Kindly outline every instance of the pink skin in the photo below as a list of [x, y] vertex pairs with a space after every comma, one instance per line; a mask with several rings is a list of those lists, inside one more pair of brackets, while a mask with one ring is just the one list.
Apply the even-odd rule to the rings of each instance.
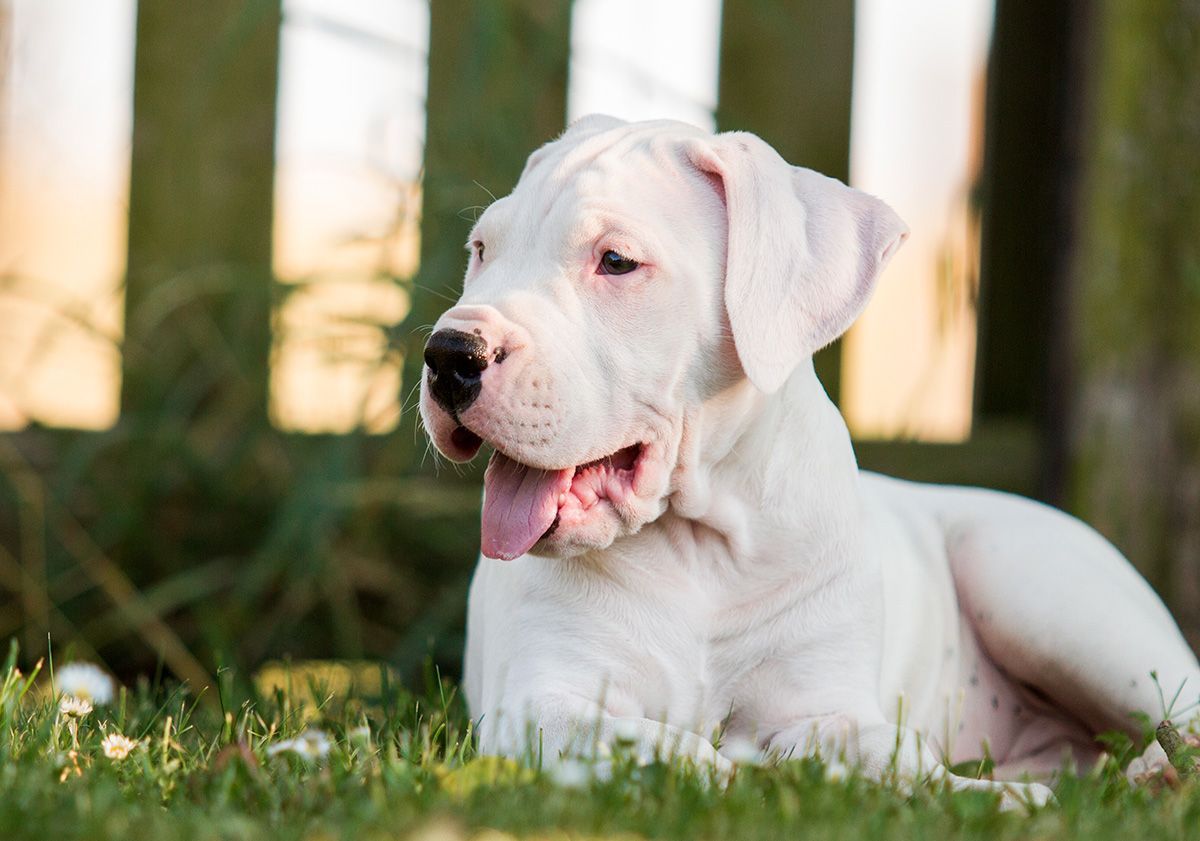
[[651, 472], [650, 461], [643, 456], [653, 450], [641, 444], [620, 451], [607, 458], [576, 468], [568, 488], [559, 495], [557, 517], [560, 529], [576, 531], [584, 529], [594, 508], [601, 503], [606, 503], [618, 512], [630, 508], [631, 498], [649, 489], [647, 479]]

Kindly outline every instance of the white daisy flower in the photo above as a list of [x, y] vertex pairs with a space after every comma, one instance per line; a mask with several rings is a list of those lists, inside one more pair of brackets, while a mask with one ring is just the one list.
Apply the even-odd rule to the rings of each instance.
[[121, 760], [125, 758], [138, 746], [139, 742], [117, 733], [109, 734], [101, 743], [104, 754], [109, 758], [115, 761]]
[[267, 752], [268, 756], [273, 756], [285, 752], [291, 752], [307, 759], [318, 759], [327, 755], [332, 747], [332, 742], [324, 731], [316, 729], [307, 729], [295, 738], [278, 742], [268, 747]]
[[73, 662], [65, 665], [56, 671], [54, 676], [58, 691], [63, 694], [87, 700], [97, 705], [106, 705], [112, 703], [115, 693], [115, 683], [109, 675], [96, 665], [84, 662]]
[[824, 775], [826, 780], [830, 782], [841, 782], [847, 779], [849, 775], [849, 769], [845, 764], [832, 760], [825, 763], [825, 768]]
[[613, 776], [614, 765], [612, 761], [602, 759], [591, 764], [591, 772], [593, 779], [599, 782], [607, 782], [611, 780]]
[[578, 759], [564, 758], [545, 766], [545, 769], [553, 782], [561, 788], [575, 790], [583, 789], [588, 786], [592, 778], [592, 770], [588, 763]]
[[627, 718], [622, 718], [613, 723], [612, 734], [614, 742], [618, 744], [633, 744], [639, 741], [642, 731], [642, 727], [637, 722]]
[[93, 706], [89, 700], [69, 695], [66, 695], [61, 698], [59, 706], [59, 712], [62, 717], [71, 720], [84, 718], [93, 711]]
[[759, 766], [763, 765], [766, 758], [764, 752], [750, 739], [738, 736], [733, 737], [722, 743], [719, 749], [719, 753], [737, 765]]
[[543, 764], [543, 771], [553, 783], [562, 788], [575, 790], [584, 789], [592, 782], [604, 782], [612, 780], [614, 768], [612, 759], [593, 759], [578, 757], [564, 756]]

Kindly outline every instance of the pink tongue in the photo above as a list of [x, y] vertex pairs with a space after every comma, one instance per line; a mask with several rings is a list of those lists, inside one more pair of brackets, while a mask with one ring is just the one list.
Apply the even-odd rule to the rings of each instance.
[[496, 559], [511, 560], [526, 553], [552, 525], [558, 513], [558, 496], [569, 487], [574, 469], [547, 471], [525, 466], [497, 452], [492, 455], [485, 474], [481, 532], [482, 551], [485, 556]]

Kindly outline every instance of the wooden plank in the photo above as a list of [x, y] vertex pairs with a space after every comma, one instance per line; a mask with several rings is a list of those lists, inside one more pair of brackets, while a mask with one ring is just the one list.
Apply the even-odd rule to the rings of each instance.
[[[429, 328], [459, 294], [466, 261], [464, 243], [474, 217], [496, 197], [507, 194], [515, 184], [529, 153], [561, 132], [565, 125], [570, 13], [570, 4], [549, 0], [514, 0], [504, 3], [480, 3], [473, 0], [439, 0], [431, 5], [430, 51], [423, 191], [421, 264], [412, 291], [412, 308], [400, 332], [405, 354], [405, 394], [409, 394], [421, 377], [422, 351]], [[415, 438], [416, 408], [410, 411], [398, 437], [405, 441]], [[423, 445], [415, 451], [415, 467], [420, 468]], [[432, 459], [425, 459], [425, 469], [431, 469]]]
[[[808, 167], [847, 182], [849, 176], [850, 128], [854, 35], [854, 4], [843, 0], [803, 0], [786, 4], [769, 0], [723, 0], [717, 125], [720, 130], [745, 130], [760, 135], [793, 164]], [[836, 403], [839, 398], [841, 345], [838, 341], [815, 356], [816, 369], [829, 395]]]
[[1073, 216], [1083, 115], [1083, 63], [1091, 0], [1046, 3], [1041, 0], [998, 0], [989, 65], [984, 163], [980, 199], [983, 205], [975, 403], [979, 418], [1031, 419], [1043, 431], [1045, 447], [1035, 490], [1038, 496], [1053, 502], [1063, 502], [1064, 480], [1066, 367], [1065, 312], [1075, 228]]
[[270, 330], [275, 126], [280, 0], [218, 0], [181, 4], [167, 0], [140, 0], [137, 11], [135, 72], [122, 411], [127, 421], [152, 421], [168, 402], [174, 414], [197, 418], [219, 405], [236, 411], [248, 422], [265, 424]]

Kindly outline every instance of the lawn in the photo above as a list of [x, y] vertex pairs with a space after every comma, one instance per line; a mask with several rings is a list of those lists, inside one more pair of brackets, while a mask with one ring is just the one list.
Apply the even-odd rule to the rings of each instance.
[[108, 703], [66, 704], [51, 694], [49, 663], [25, 676], [14, 669], [15, 647], [0, 687], [0, 839], [168, 839], [173, 838], [400, 839], [501, 841], [510, 838], [816, 839], [829, 838], [992, 838], [1169, 839], [1200, 838], [1200, 786], [1131, 790], [1114, 764], [1087, 778], [1066, 780], [1057, 786], [1058, 803], [1030, 814], [1000, 812], [993, 796], [922, 789], [910, 796], [854, 777], [830, 773], [816, 760], [783, 762], [772, 767], [742, 766], [724, 789], [704, 772], [672, 761], [639, 766], [618, 747], [598, 762], [513, 763], [474, 754], [470, 722], [451, 686], [433, 677], [419, 697], [394, 684], [385, 668], [279, 667], [238, 698], [236, 675], [221, 673], [219, 691], [194, 697], [181, 686], [146, 680], [117, 690]]

